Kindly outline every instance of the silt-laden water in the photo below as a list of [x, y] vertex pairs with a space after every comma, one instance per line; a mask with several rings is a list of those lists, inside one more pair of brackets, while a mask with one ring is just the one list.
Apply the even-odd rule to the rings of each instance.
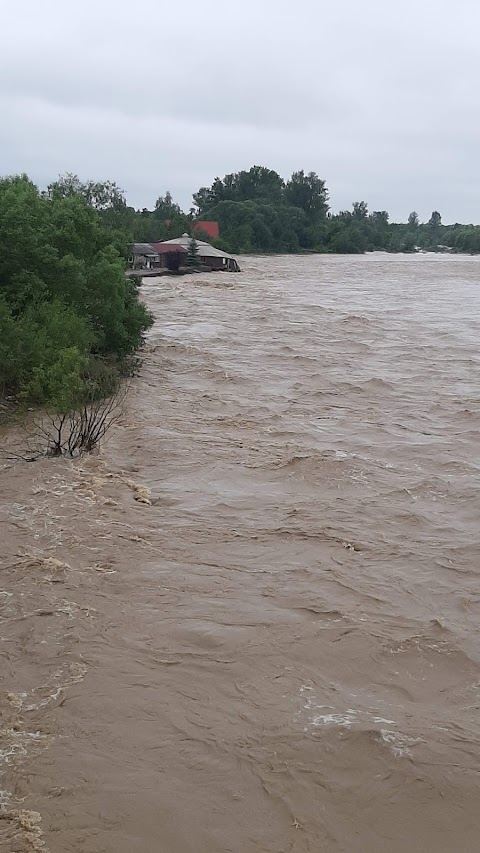
[[244, 258], [241, 274], [146, 280], [141, 292], [158, 319], [148, 338], [141, 377], [131, 386], [127, 413], [98, 457], [72, 462], [18, 463], [0, 473], [0, 533], [6, 531], [1, 589], [4, 733], [4, 821], [0, 820], [0, 849], [24, 851], [43, 841], [51, 853], [419, 853], [474, 853], [480, 845], [480, 599], [479, 566], [480, 262], [477, 258], [375, 255], [360, 257]]

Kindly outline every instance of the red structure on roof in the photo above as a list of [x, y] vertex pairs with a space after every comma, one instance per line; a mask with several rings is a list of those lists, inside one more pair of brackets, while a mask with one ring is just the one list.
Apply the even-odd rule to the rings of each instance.
[[212, 239], [217, 239], [219, 236], [219, 226], [218, 222], [212, 221], [196, 221], [193, 226], [193, 232], [201, 231]]

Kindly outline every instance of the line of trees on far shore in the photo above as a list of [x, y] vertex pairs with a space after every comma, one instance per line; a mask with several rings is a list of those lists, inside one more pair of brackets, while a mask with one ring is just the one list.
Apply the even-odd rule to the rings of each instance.
[[193, 206], [185, 213], [168, 192], [158, 197], [153, 209], [136, 209], [128, 205], [124, 192], [113, 182], [82, 182], [76, 175], [66, 174], [50, 185], [48, 192], [52, 198], [82, 197], [99, 214], [104, 226], [123, 235], [126, 241], [149, 242], [170, 239], [186, 231], [190, 233], [195, 219], [218, 221], [220, 228], [220, 238], [214, 242], [217, 247], [234, 254], [263, 253], [292, 253], [307, 252], [357, 254], [369, 251], [414, 252], [419, 249], [480, 254], [480, 225], [443, 225], [440, 212], [434, 210], [427, 222], [421, 223], [416, 212], [412, 210], [406, 223], [391, 222], [387, 210], [369, 210], [366, 201], [353, 202], [351, 209], [334, 213], [330, 210], [328, 189], [325, 182], [314, 172], [296, 171], [285, 181], [276, 171], [260, 166], [254, 166], [249, 169], [215, 179], [210, 187], [202, 187], [193, 194]]
[[434, 210], [427, 222], [421, 223], [416, 212], [412, 210], [406, 223], [391, 222], [386, 210], [369, 210], [366, 201], [353, 202], [351, 209], [333, 213], [329, 206], [329, 194], [325, 182], [314, 172], [296, 171], [286, 181], [275, 171], [259, 165], [249, 169], [214, 179], [211, 186], [201, 188], [193, 194], [193, 204], [188, 213], [183, 211], [168, 192], [163, 196], [159, 196], [153, 209], [137, 210], [128, 205], [124, 194], [114, 182], [81, 182], [77, 176], [67, 174], [51, 185], [49, 192], [58, 198], [80, 195], [99, 212], [105, 226], [124, 233], [130, 241], [147, 242], [170, 239], [185, 231], [190, 232], [195, 219], [218, 221], [220, 228], [220, 239], [214, 243], [220, 248], [231, 253], [288, 253], [309, 252], [354, 254], [370, 251], [413, 252], [419, 249], [480, 254], [480, 225], [443, 225], [440, 212]]

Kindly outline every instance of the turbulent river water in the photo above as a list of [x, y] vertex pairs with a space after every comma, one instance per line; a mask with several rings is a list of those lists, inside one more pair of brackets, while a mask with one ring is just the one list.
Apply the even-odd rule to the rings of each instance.
[[0, 473], [0, 533], [2, 541], [0, 649], [3, 723], [0, 757], [0, 850], [96, 853], [444, 853], [480, 849], [480, 602], [479, 565], [480, 263], [476, 258], [372, 255], [363, 257], [243, 258], [241, 274], [146, 280], [141, 294], [158, 319], [148, 338], [142, 372], [129, 391], [127, 411], [98, 455], [78, 460], [7, 463]]

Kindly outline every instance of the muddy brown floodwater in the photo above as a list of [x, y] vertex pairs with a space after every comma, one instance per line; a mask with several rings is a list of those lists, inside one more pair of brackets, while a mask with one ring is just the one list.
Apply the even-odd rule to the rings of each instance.
[[480, 849], [480, 458], [480, 261], [474, 258], [376, 256], [242, 259], [243, 274], [146, 281], [141, 292], [158, 319], [149, 336], [142, 373], [130, 390], [127, 413], [98, 456], [80, 460], [6, 464], [0, 475], [2, 745], [0, 755], [0, 850], [93, 853], [469, 853]]

